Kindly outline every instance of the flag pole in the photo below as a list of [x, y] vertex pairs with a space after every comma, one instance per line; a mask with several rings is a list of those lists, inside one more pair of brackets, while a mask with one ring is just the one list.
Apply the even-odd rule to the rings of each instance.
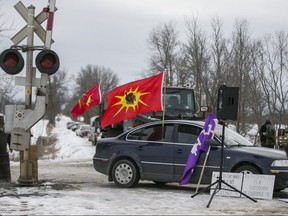
[[166, 100], [165, 94], [166, 96], [166, 78], [167, 70], [165, 67], [164, 72], [164, 84], [163, 82], [164, 88], [164, 93], [162, 94], [162, 98], [164, 94], [163, 103], [163, 109], [162, 124], [162, 128], [164, 128], [164, 124], [165, 116], [166, 105], [165, 105], [166, 103], [165, 98]]
[[[209, 146], [208, 150], [206, 154], [206, 155], [202, 168], [198, 182], [195, 192], [196, 193], [198, 192], [199, 186], [201, 182], [203, 175], [204, 171], [206, 167], [207, 160], [209, 156], [211, 146]], [[215, 138], [214, 137], [215, 130], [214, 129], [211, 139]]]

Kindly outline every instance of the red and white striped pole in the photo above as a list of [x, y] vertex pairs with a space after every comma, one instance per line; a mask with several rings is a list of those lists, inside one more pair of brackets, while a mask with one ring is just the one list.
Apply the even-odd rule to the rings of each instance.
[[56, 0], [49, 0], [49, 5], [48, 7], [43, 9], [43, 12], [47, 12], [48, 13], [47, 22], [46, 33], [45, 48], [47, 49], [51, 49], [52, 39], [53, 22], [54, 18], [54, 13], [56, 10], [56, 6], [55, 8], [56, 2]]

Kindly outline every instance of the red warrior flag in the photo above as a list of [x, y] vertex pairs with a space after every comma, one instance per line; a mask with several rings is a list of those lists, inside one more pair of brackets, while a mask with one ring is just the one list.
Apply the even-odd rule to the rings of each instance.
[[96, 84], [95, 86], [90, 89], [85, 93], [82, 96], [78, 101], [78, 102], [73, 108], [71, 111], [71, 116], [72, 114], [73, 118], [77, 118], [80, 115], [89, 110], [93, 106], [98, 105], [102, 102], [101, 101], [100, 84]]
[[148, 112], [161, 111], [163, 110], [162, 98], [163, 78], [163, 71], [157, 75], [125, 84], [114, 89], [107, 93], [107, 109], [101, 119], [101, 127], [104, 128], [109, 125], [128, 119], [132, 118], [139, 114]]

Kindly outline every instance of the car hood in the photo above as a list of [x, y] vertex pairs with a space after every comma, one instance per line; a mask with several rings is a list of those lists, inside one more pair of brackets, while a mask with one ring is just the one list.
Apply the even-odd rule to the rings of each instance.
[[244, 152], [249, 154], [250, 153], [255, 155], [264, 156], [277, 159], [288, 159], [286, 152], [281, 150], [274, 149], [262, 147], [238, 147], [234, 146], [229, 148], [232, 149], [237, 148], [237, 152], [238, 151]]

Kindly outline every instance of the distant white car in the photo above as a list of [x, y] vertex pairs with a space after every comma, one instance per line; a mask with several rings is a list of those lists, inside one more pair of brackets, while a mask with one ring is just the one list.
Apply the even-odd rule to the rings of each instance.
[[88, 135], [88, 131], [89, 133], [90, 131], [91, 126], [90, 125], [82, 124], [84, 125], [80, 125], [78, 129], [76, 129], [76, 132], [75, 130], [77, 136], [83, 137]]
[[79, 126], [85, 124], [81, 122], [75, 122], [71, 128], [71, 130], [75, 132], [75, 131], [81, 127]]
[[72, 127], [75, 123], [74, 121], [67, 122], [67, 126], [66, 124], [67, 129], [71, 129]]

